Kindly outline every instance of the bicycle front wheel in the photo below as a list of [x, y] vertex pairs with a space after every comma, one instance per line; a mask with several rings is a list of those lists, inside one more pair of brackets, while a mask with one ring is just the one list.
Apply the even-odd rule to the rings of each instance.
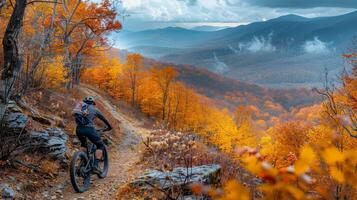
[[83, 193], [84, 192], [89, 188], [90, 184], [90, 175], [91, 171], [90, 169], [89, 160], [87, 156], [84, 152], [80, 151], [79, 151], [74, 154], [74, 155], [71, 161], [70, 166], [70, 175], [71, 183], [75, 191], [79, 193]]

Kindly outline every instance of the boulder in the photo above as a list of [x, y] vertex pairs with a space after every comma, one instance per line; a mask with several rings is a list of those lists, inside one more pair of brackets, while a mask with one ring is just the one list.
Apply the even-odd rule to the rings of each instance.
[[185, 192], [185, 194], [190, 195], [191, 193], [187, 186], [193, 183], [199, 183], [206, 184], [215, 185], [219, 184], [220, 180], [220, 173], [221, 169], [220, 165], [211, 164], [213, 165], [207, 165], [197, 166], [190, 168], [185, 168], [181, 167], [175, 168], [170, 172], [164, 172], [156, 170], [153, 170], [134, 180], [131, 184], [132, 187], [138, 188], [142, 190], [151, 190], [157, 188], [164, 190], [174, 189], [177, 188]]
[[[4, 115], [4, 127], [2, 131], [3, 139], [8, 142], [4, 144], [3, 143], [4, 149], [17, 149], [16, 153], [18, 154], [24, 152], [32, 152], [37, 151], [45, 154], [55, 159], [64, 160], [67, 147], [66, 146], [68, 136], [62, 129], [58, 128], [48, 128], [42, 131], [27, 130], [30, 129], [26, 127], [28, 120], [28, 118], [15, 103], [10, 103], [6, 109], [0, 104], [0, 109], [6, 111], [2, 112]], [[51, 124], [51, 120], [46, 117], [42, 117], [37, 114], [33, 114], [32, 117], [37, 116], [40, 122], [46, 124]], [[16, 147], [16, 140], [20, 141], [22, 147]]]
[[24, 129], [28, 120], [28, 117], [25, 115], [21, 113], [15, 113], [11, 112], [11, 113], [5, 115], [4, 120], [5, 122], [6, 132], [17, 133], [21, 133]]
[[62, 160], [65, 158], [65, 154], [67, 149], [66, 144], [68, 139], [68, 135], [61, 129], [57, 128], [49, 128], [44, 131], [34, 131], [30, 132], [30, 138], [34, 141], [34, 145], [37, 150], [43, 153], [47, 154], [53, 158]]
[[8, 184], [0, 184], [0, 193], [2, 198], [7, 199], [14, 199], [15, 194], [14, 190], [10, 187], [9, 186]]

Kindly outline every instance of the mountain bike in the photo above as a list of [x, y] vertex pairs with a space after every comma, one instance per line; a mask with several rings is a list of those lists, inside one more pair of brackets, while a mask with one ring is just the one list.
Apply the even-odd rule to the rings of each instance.
[[[94, 173], [93, 169], [95, 160], [96, 145], [88, 141], [88, 145], [86, 151], [87, 152], [79, 151], [75, 152], [70, 164], [70, 175], [71, 183], [73, 187], [76, 192], [81, 193], [87, 191], [90, 185], [90, 179], [92, 174], [96, 174], [101, 179], [106, 177], [108, 172], [109, 166], [109, 162], [108, 153], [105, 146], [104, 147], [102, 159], [99, 162], [99, 169], [100, 173]], [[104, 132], [103, 128], [102, 130], [97, 130], [98, 134]]]

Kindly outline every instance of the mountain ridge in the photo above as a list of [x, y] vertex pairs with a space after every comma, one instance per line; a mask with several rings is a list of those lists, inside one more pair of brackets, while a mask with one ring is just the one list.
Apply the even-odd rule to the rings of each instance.
[[[124, 48], [161, 61], [179, 64], [188, 64], [193, 65], [240, 80], [271, 86], [284, 85], [288, 86], [319, 86], [320, 78], [324, 67], [334, 75], [337, 75], [345, 66], [339, 55], [348, 49], [357, 33], [357, 27], [352, 25], [357, 19], [357, 10], [343, 15], [325, 17], [307, 18], [292, 14], [265, 21], [256, 22], [216, 31], [206, 32], [172, 27], [129, 34], [124, 34], [118, 38], [126, 44]], [[269, 80], [265, 80], [268, 70]], [[305, 63], [307, 59], [311, 63]], [[300, 77], [295, 76], [300, 73]]]

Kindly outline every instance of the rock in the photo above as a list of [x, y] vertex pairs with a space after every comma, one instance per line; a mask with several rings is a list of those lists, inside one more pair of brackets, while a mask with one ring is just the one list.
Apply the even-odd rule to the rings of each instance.
[[49, 128], [44, 131], [34, 131], [30, 132], [30, 136], [35, 142], [36, 146], [35, 148], [39, 151], [43, 153], [45, 153], [56, 159], [58, 159], [62, 160], [65, 158], [65, 154], [67, 150], [66, 144], [68, 139], [68, 135], [61, 129], [57, 128]]
[[4, 118], [5, 124], [5, 128], [7, 132], [11, 132], [17, 134], [21, 133], [24, 129], [28, 120], [27, 116], [21, 113], [8, 113], [10, 114], [6, 114]]
[[174, 188], [178, 188], [184, 190], [184, 194], [191, 195], [188, 185], [194, 183], [198, 183], [214, 185], [218, 184], [220, 180], [220, 175], [221, 167], [218, 165], [204, 165], [202, 166], [196, 166], [188, 169], [181, 167], [175, 168], [170, 172], [165, 172], [153, 170], [134, 180], [131, 184], [132, 187], [139, 188], [142, 190], [146, 190], [151, 191], [149, 190], [155, 189], [151, 186], [165, 190], [168, 190]]
[[36, 121], [42, 124], [49, 125], [51, 125], [52, 124], [50, 119], [49, 119], [46, 117], [42, 116], [39, 114], [34, 114], [30, 116], [32, 117], [31, 118]]
[[9, 186], [8, 184], [0, 184], [0, 190], [2, 198], [7, 199], [7, 198], [12, 199], [14, 198], [15, 194], [14, 190], [10, 187]]

